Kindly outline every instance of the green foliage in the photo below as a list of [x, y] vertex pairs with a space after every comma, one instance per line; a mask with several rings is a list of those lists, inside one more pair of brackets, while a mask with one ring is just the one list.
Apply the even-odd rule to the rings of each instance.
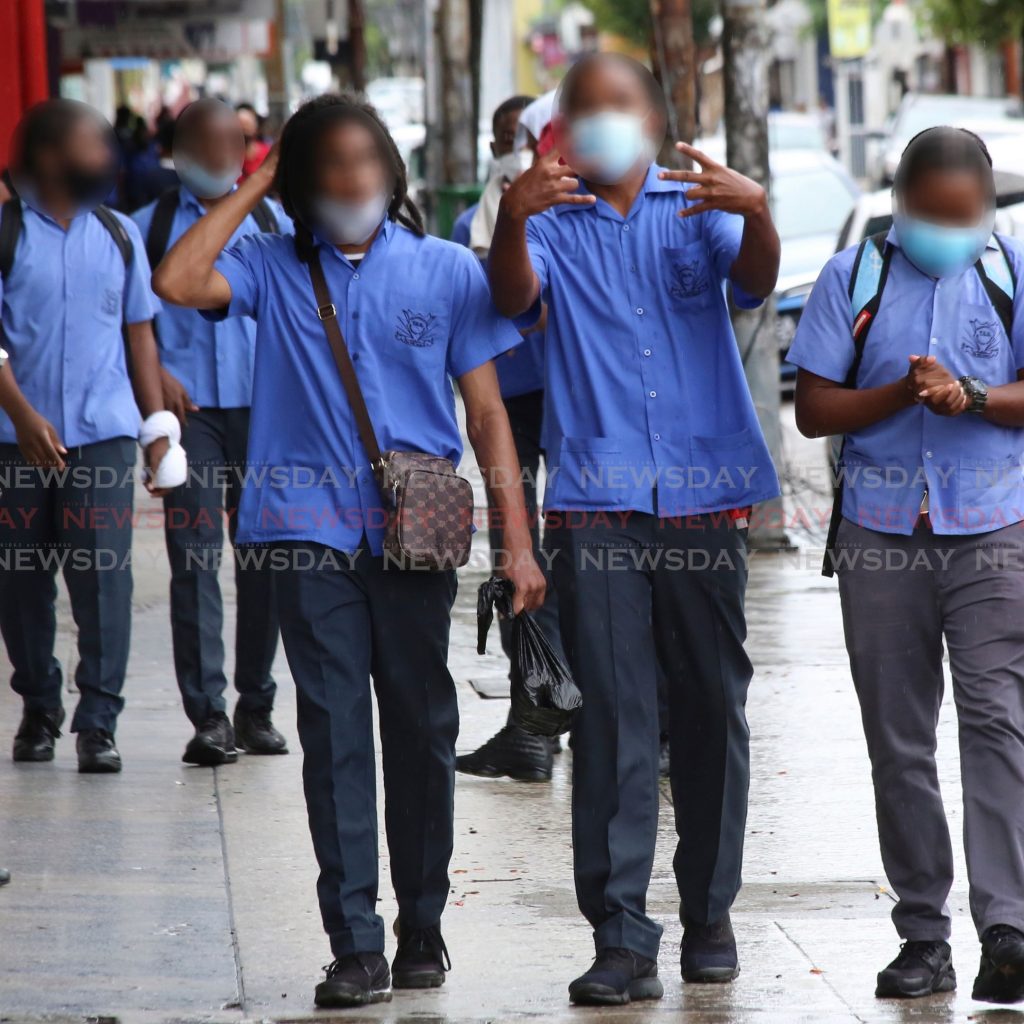
[[[650, 43], [651, 23], [650, 0], [583, 0], [585, 6], [593, 12], [599, 29], [619, 35], [641, 46], [647, 47]], [[718, 0], [691, 0], [694, 23], [694, 35], [698, 45], [708, 41], [710, 20], [718, 13]]]
[[975, 42], [990, 47], [1005, 41], [1020, 39], [1024, 31], [1024, 2], [1020, 0], [921, 0], [921, 10], [925, 21], [936, 35], [952, 42], [968, 43]]

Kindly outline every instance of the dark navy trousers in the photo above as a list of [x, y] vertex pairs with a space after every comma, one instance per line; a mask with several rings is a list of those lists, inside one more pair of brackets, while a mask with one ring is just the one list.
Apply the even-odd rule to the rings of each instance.
[[78, 663], [74, 679], [81, 696], [72, 723], [72, 732], [103, 728], [113, 733], [123, 704], [122, 693], [129, 655], [132, 603], [131, 545], [136, 442], [129, 438], [118, 438], [70, 449], [65, 469], [29, 467], [15, 445], [0, 445], [0, 628], [13, 669], [11, 684], [28, 708], [54, 710], [62, 705], [62, 669], [55, 655], [57, 571], [63, 574], [78, 635]]
[[[245, 464], [250, 412], [248, 408], [206, 409], [190, 413], [181, 438], [189, 460], [189, 481], [164, 497], [165, 537], [171, 571], [170, 604], [175, 673], [186, 713], [194, 726], [201, 726], [213, 713], [226, 711], [222, 597], [218, 577], [223, 554], [224, 524], [227, 520], [229, 539], [234, 541]], [[277, 686], [270, 674], [277, 647], [278, 625], [272, 573], [257, 562], [249, 565], [244, 550], [235, 557], [236, 604], [235, 667], [234, 679], [240, 708], [251, 711], [272, 709]]]
[[364, 549], [351, 556], [317, 544], [279, 544], [270, 549], [278, 591], [282, 640], [297, 690], [299, 738], [304, 751], [303, 776], [311, 835], [320, 870], [318, 893], [323, 922], [334, 956], [384, 951], [384, 924], [377, 911], [378, 876], [377, 807], [371, 682], [377, 698], [385, 795], [385, 822], [392, 882], [403, 927], [425, 928], [438, 924], [449, 893], [448, 869], [453, 847], [454, 764], [459, 714], [455, 686], [447, 666], [450, 614], [456, 592], [455, 571], [433, 573], [388, 568]]
[[549, 512], [544, 545], [553, 558], [563, 642], [584, 702], [573, 731], [573, 836], [575, 881], [580, 909], [593, 927], [596, 948], [625, 947], [651, 959], [657, 957], [662, 928], [646, 914], [646, 896], [653, 864], [659, 811], [658, 768], [659, 741], [658, 682], [660, 664], [668, 694], [672, 787], [678, 842], [674, 862], [683, 918], [714, 923], [728, 912], [740, 887], [749, 776], [749, 732], [744, 709], [752, 670], [745, 652], [746, 533], [725, 513], [670, 520], [629, 512]]

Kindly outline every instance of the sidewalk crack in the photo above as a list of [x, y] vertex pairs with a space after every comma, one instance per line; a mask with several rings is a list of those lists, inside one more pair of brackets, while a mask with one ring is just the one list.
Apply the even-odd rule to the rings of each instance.
[[213, 767], [214, 795], [218, 821], [218, 832], [220, 841], [226, 900], [236, 979], [236, 1006], [244, 1015], [247, 1007], [243, 969], [235, 913], [229, 866], [224, 814], [220, 786], [220, 772]]

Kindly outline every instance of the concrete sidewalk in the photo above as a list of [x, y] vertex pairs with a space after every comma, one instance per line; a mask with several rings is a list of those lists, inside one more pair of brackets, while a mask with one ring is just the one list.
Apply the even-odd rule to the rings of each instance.
[[[330, 958], [315, 902], [315, 870], [305, 821], [292, 687], [282, 653], [275, 668], [281, 691], [276, 719], [293, 744], [291, 756], [265, 759], [249, 757], [218, 771], [183, 766], [179, 757], [189, 734], [172, 675], [167, 608], [167, 574], [161, 533], [151, 529], [137, 533], [136, 616], [127, 704], [117, 737], [127, 766], [120, 777], [77, 776], [72, 737], [62, 739], [53, 765], [13, 765], [7, 756], [21, 710], [7, 686], [0, 687], [0, 861], [15, 877], [0, 893], [0, 1021], [116, 1019], [131, 1021], [347, 1020], [444, 1021], [579, 1020], [598, 1016], [621, 1022], [675, 1020], [770, 1023], [1024, 1021], [1021, 1011], [981, 1007], [968, 998], [978, 959], [959, 857], [954, 946], [962, 993], [899, 1005], [873, 999], [874, 975], [898, 950], [876, 843], [868, 766], [842, 640], [835, 585], [817, 575], [817, 555], [754, 558], [750, 594], [750, 648], [757, 670], [750, 702], [754, 763], [744, 888], [734, 912], [744, 972], [733, 986], [683, 987], [678, 976], [679, 925], [671, 859], [675, 838], [669, 806], [663, 816], [649, 906], [666, 927], [660, 967], [667, 991], [662, 1002], [609, 1011], [570, 1010], [565, 987], [592, 959], [591, 936], [574, 903], [569, 828], [569, 752], [559, 756], [553, 784], [529, 786], [459, 777], [452, 889], [443, 927], [455, 967], [443, 991], [395, 995], [394, 1002], [364, 1011], [319, 1013], [312, 1008], [313, 987]], [[462, 574], [451, 658], [464, 715], [459, 750], [471, 750], [502, 724], [508, 703], [479, 699], [468, 680], [502, 675], [502, 659], [475, 655], [474, 590], [484, 574], [479, 566]], [[955, 836], [961, 821], [954, 717], [947, 701], [941, 723], [942, 779]], [[75, 665], [67, 612], [63, 613], [60, 655], [66, 671]], [[396, 916], [383, 855], [381, 911], [389, 923]], [[817, 450], [798, 449], [794, 462], [819, 458]], [[810, 505], [818, 498], [798, 492], [792, 500]]]

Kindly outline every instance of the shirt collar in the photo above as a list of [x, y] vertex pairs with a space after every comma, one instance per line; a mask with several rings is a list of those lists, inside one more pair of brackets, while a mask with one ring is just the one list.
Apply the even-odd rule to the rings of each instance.
[[[189, 189], [183, 183], [179, 187], [179, 205], [194, 212], [201, 214], [206, 213], [206, 208], [198, 197]], [[231, 193], [238, 189], [237, 183], [231, 187]]]
[[[665, 168], [652, 162], [649, 167], [641, 190], [643, 194], [684, 191], [684, 186], [682, 182], [671, 180], [661, 180], [658, 176]], [[606, 215], [602, 207], [610, 209], [607, 205], [600, 202], [591, 206], [576, 204], [561, 204], [553, 208], [557, 214], [563, 214], [568, 212], [595, 209], [599, 215]], [[592, 194], [581, 179], [575, 194], [585, 195]]]
[[[364, 254], [363, 260], [375, 249], [389, 243], [398, 227], [397, 223], [389, 217], [385, 216], [382, 227], [371, 245]], [[324, 238], [314, 231], [313, 238], [316, 245], [331, 252], [337, 257], [343, 259], [347, 263], [347, 259], [334, 244]]]

